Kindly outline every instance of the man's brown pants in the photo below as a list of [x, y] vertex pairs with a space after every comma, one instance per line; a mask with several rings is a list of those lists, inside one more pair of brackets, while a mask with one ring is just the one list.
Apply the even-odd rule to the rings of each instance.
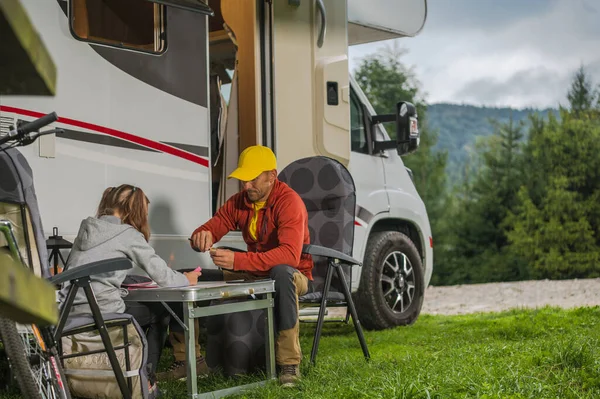
[[[299, 340], [298, 297], [307, 293], [308, 289], [308, 278], [295, 268], [285, 265], [278, 265], [271, 269], [269, 277], [275, 281], [274, 308], [276, 333], [278, 333], [275, 350], [276, 354], [276, 364], [281, 365], [296, 365], [301, 362], [302, 356]], [[185, 361], [185, 346], [184, 333], [173, 331], [168, 335], [174, 350], [175, 361]], [[225, 281], [238, 280], [244, 280], [251, 281], [265, 278], [265, 276], [257, 276], [247, 272], [229, 271], [223, 270], [223, 277]], [[198, 343], [198, 327], [196, 319], [195, 323], [196, 340], [196, 356], [200, 357], [200, 347]]]

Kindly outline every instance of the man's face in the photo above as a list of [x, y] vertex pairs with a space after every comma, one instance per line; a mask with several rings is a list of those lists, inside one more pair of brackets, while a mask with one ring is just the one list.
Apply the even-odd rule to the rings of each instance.
[[243, 190], [245, 190], [250, 201], [253, 202], [261, 202], [266, 201], [272, 189], [276, 176], [276, 171], [268, 171], [260, 174], [258, 177], [251, 181], [245, 182], [241, 182]]

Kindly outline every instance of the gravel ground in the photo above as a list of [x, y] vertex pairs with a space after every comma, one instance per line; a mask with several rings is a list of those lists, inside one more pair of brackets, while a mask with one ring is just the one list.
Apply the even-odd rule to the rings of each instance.
[[494, 312], [517, 308], [536, 308], [548, 305], [569, 308], [600, 305], [600, 278], [595, 279], [571, 280], [547, 280], [461, 285], [439, 287], [429, 286], [426, 290], [422, 314], [443, 314], [447, 315], [464, 314], [480, 312]]

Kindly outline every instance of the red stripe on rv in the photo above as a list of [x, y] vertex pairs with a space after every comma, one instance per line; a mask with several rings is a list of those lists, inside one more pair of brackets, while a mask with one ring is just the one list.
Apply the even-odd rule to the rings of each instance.
[[[149, 148], [182, 158], [201, 165], [207, 167], [209, 166], [209, 161], [196, 155], [168, 145], [124, 132], [109, 128], [64, 117], [59, 117], [58, 122], [98, 132], [143, 146]], [[38, 118], [46, 114], [43, 113], [7, 106], [0, 106], [0, 111], [8, 112], [31, 117]]]

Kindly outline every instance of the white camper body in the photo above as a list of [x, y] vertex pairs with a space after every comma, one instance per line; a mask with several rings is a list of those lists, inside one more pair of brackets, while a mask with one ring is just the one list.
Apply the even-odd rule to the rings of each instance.
[[[255, 143], [270, 146], [277, 155], [280, 170], [298, 158], [315, 155], [331, 156], [347, 165], [357, 185], [357, 213], [353, 256], [366, 264], [353, 270], [352, 290], [366, 294], [361, 273], [380, 273], [379, 292], [371, 306], [387, 306], [387, 317], [370, 326], [383, 327], [414, 321], [433, 269], [432, 238], [426, 210], [396, 149], [375, 150], [374, 142], [390, 140], [382, 126], [368, 124], [374, 112], [364, 94], [348, 74], [348, 45], [418, 34], [426, 19], [426, 0], [376, 1], [345, 0], [208, 0], [216, 15], [207, 17], [208, 8], [196, 0], [177, 1], [177, 8], [167, 0], [68, 0], [21, 0], [58, 66], [56, 97], [5, 96], [0, 99], [0, 134], [19, 119], [28, 120], [54, 110], [61, 118], [53, 126], [65, 129], [65, 135], [42, 137], [38, 144], [22, 150], [35, 172], [37, 196], [47, 236], [57, 226], [61, 235], [72, 241], [83, 218], [94, 214], [103, 189], [126, 182], [142, 187], [150, 199], [151, 243], [172, 268], [214, 267], [208, 256], [190, 251], [188, 239], [192, 231], [211, 217], [216, 207], [239, 189], [236, 183], [224, 178], [235, 166], [240, 150]], [[368, 261], [370, 237], [386, 231], [402, 232], [417, 248], [424, 275], [416, 312], [401, 308], [395, 301], [383, 300], [383, 295], [399, 284]], [[224, 239], [228, 245], [243, 245], [240, 234], [232, 233]], [[335, 83], [335, 99], [328, 95]], [[370, 309], [364, 302], [359, 308]], [[134, 28], [126, 24], [135, 20]]]

